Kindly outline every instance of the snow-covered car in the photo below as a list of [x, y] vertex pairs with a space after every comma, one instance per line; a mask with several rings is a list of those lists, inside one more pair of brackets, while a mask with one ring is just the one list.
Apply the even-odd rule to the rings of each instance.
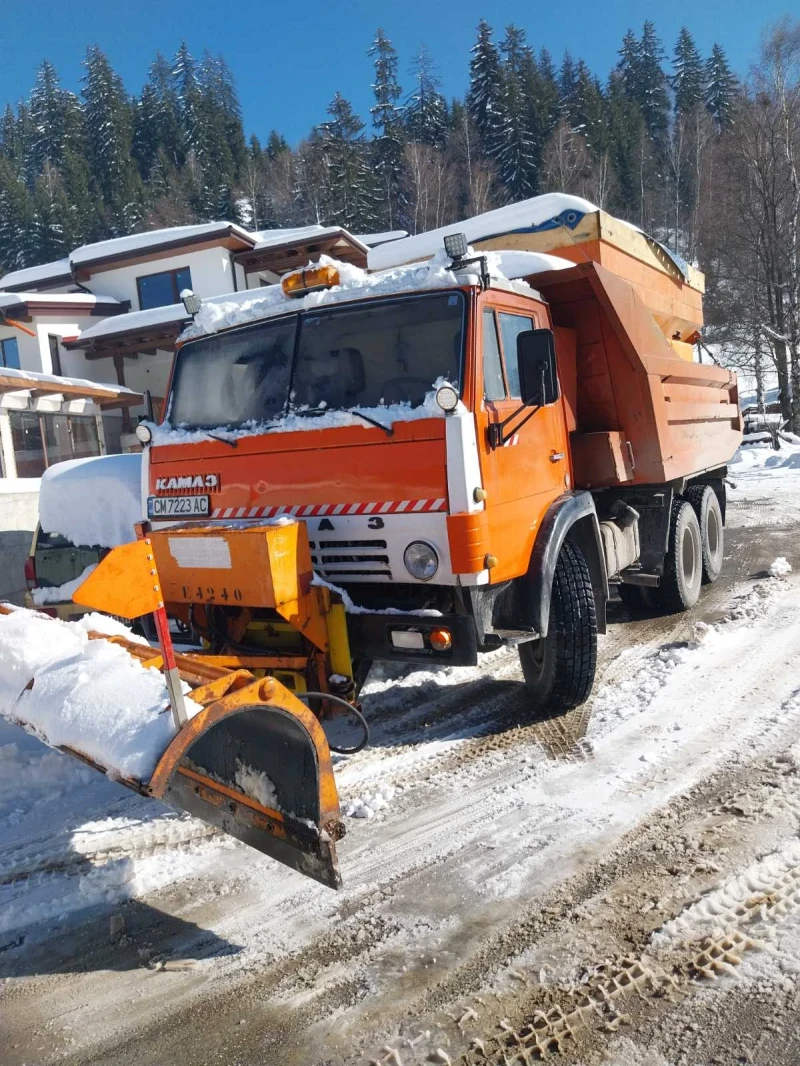
[[75, 619], [88, 612], [88, 608], [75, 604], [72, 600], [72, 594], [84, 577], [100, 560], [107, 550], [98, 546], [75, 545], [60, 534], [44, 532], [38, 525], [32, 540], [30, 553], [24, 566], [27, 589], [25, 596], [25, 606], [65, 620]]

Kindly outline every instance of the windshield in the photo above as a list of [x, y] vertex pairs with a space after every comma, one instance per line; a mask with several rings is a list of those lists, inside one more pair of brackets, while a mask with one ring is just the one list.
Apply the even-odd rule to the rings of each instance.
[[327, 410], [347, 410], [403, 403], [419, 407], [437, 379], [443, 378], [460, 388], [465, 304], [463, 293], [453, 291], [303, 313], [187, 343], [177, 355], [168, 415], [170, 424], [201, 428], [228, 427], [250, 422], [271, 422], [287, 413], [312, 415]]

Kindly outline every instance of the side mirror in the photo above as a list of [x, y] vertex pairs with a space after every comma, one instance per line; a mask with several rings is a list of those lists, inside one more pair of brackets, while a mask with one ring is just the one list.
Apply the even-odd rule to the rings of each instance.
[[521, 398], [524, 406], [544, 406], [555, 402], [559, 396], [554, 335], [550, 329], [537, 329], [517, 334], [517, 353]]

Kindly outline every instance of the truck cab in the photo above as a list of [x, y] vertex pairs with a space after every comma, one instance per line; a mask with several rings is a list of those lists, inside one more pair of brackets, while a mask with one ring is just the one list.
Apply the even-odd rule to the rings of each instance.
[[[232, 326], [190, 329], [176, 352], [163, 426], [145, 427], [149, 518], [155, 526], [183, 521], [221, 524], [305, 521], [317, 579], [338, 588], [349, 608], [348, 629], [354, 658], [473, 664], [479, 651], [516, 643], [529, 689], [538, 705], [562, 710], [582, 702], [592, 687], [597, 633], [604, 630], [609, 578], [622, 584], [669, 588], [688, 607], [699, 592], [703, 559], [701, 513], [676, 549], [672, 504], [698, 475], [719, 506], [720, 464], [736, 447], [735, 378], [713, 367], [698, 375], [673, 352], [659, 332], [641, 334], [648, 316], [631, 289], [597, 264], [560, 264], [540, 276], [555, 300], [546, 297], [538, 276], [510, 280], [462, 252], [445, 266], [439, 261], [343, 284], [335, 265], [320, 265], [286, 276], [279, 293], [262, 290]], [[668, 470], [666, 408], [674, 375], [678, 402], [723, 401], [708, 417], [717, 432], [698, 447], [696, 426], [676, 431], [694, 451], [687, 470]], [[185, 593], [198, 606], [189, 623], [212, 612], [219, 627], [235, 608], [236, 590], [204, 585], [202, 560], [190, 560]], [[685, 558], [679, 594], [670, 568]], [[670, 360], [665, 370], [647, 364], [652, 355]]]

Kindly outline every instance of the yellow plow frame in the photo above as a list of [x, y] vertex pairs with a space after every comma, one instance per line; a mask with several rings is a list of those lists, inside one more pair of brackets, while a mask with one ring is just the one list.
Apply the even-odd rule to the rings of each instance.
[[[311, 678], [317, 691], [341, 704], [341, 692], [348, 693], [348, 703], [355, 708], [353, 679], [343, 607], [331, 602], [329, 589], [312, 585], [313, 572], [304, 522], [283, 526], [215, 527], [174, 527], [154, 533], [145, 523], [136, 528], [139, 540], [113, 549], [75, 592], [74, 601], [110, 614], [131, 618], [152, 613], [160, 639], [158, 649], [121, 638], [92, 633], [91, 639], [106, 639], [120, 646], [145, 666], [164, 672], [176, 734], [160, 757], [149, 781], [124, 780], [130, 788], [184, 810], [329, 887], [341, 887], [335, 844], [344, 834], [329, 746], [319, 720], [327, 705], [322, 698], [319, 716], [273, 673], [285, 678], [301, 696]], [[222, 653], [174, 654], [167, 617], [189, 611], [200, 605], [210, 618], [212, 610], [224, 610], [234, 632], [243, 631], [255, 612], [267, 612], [298, 637], [291, 653], [242, 654], [223, 643]], [[338, 698], [329, 690], [330, 675], [337, 675]], [[82, 752], [69, 752], [105, 771]]]

